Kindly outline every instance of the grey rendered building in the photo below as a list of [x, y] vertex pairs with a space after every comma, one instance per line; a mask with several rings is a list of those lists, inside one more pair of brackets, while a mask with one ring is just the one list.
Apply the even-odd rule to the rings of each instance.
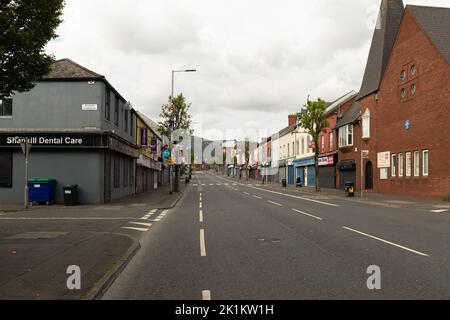
[[23, 202], [25, 166], [20, 143], [27, 139], [32, 145], [29, 157], [29, 178], [56, 178], [56, 203], [63, 202], [63, 185], [77, 184], [79, 189], [79, 200], [81, 204], [96, 204], [105, 203], [135, 193], [135, 179], [134, 174], [135, 162], [139, 155], [135, 142], [135, 130], [136, 120], [134, 111], [131, 106], [109, 83], [105, 77], [83, 67], [68, 59], [63, 59], [55, 62], [49, 75], [37, 83], [31, 91], [14, 95], [11, 99], [6, 99], [0, 103], [0, 113], [0, 203], [18, 203]]

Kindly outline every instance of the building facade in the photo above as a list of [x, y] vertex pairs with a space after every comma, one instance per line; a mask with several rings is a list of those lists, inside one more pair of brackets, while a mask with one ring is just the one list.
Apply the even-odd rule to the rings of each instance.
[[131, 106], [109, 83], [106, 78], [79, 65], [67, 58], [55, 62], [49, 75], [28, 92], [16, 94], [6, 102], [10, 106], [8, 114], [3, 113], [0, 117], [0, 201], [7, 203], [19, 203], [24, 201], [25, 162], [20, 145], [26, 139], [31, 145], [29, 160], [29, 178], [49, 178], [56, 179], [56, 188], [55, 201], [60, 204], [64, 198], [62, 186], [78, 184], [79, 202], [83, 204], [100, 204], [133, 194], [135, 190], [134, 166], [139, 154], [135, 144], [135, 130], [136, 120]]

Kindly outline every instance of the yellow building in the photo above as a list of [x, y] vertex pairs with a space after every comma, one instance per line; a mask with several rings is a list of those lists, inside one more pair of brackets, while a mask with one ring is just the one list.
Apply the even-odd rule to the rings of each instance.
[[162, 139], [160, 135], [157, 131], [158, 125], [152, 120], [136, 110], [136, 143], [139, 149], [139, 158], [136, 163], [136, 193], [141, 193], [157, 189], [161, 183], [162, 157], [161, 153], [162, 147]]

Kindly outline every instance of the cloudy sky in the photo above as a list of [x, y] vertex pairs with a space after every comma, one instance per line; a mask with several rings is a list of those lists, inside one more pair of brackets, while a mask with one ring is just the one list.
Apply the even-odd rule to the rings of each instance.
[[[380, 0], [320, 0], [310, 1], [288, 0], [278, 1], [252, 0], [66, 0], [64, 20], [58, 31], [59, 37], [47, 46], [47, 51], [59, 58], [69, 58], [105, 76], [122, 95], [132, 102], [134, 107], [157, 121], [161, 104], [166, 102], [171, 90], [171, 69], [197, 68], [197, 73], [176, 74], [175, 93], [182, 92], [192, 104], [192, 111], [198, 135], [203, 135], [207, 138], [229, 138], [233, 135], [267, 135], [287, 126], [287, 114], [298, 111], [308, 96], [333, 100], [351, 90], [359, 90], [377, 15]], [[449, 6], [448, 0], [417, 0], [404, 3], [437, 6]]]

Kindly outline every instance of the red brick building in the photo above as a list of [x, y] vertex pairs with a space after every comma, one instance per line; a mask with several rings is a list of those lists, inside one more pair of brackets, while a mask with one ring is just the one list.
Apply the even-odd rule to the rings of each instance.
[[[356, 102], [337, 123], [339, 134], [339, 163], [338, 168], [343, 178], [356, 183], [357, 191], [362, 187], [367, 191], [391, 194], [445, 198], [450, 197], [450, 67], [450, 9], [413, 6], [408, 6], [404, 10], [402, 0], [383, 0], [377, 25], [373, 38], [362, 86]], [[364, 150], [365, 158], [361, 165], [361, 157]]]

